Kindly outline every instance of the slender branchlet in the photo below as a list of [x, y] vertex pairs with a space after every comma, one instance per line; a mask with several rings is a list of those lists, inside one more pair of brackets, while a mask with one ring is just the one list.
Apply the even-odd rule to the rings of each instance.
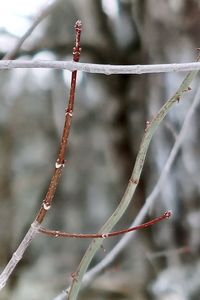
[[[77, 71], [76, 70], [72, 72], [70, 93], [68, 105], [65, 110], [65, 119], [62, 137], [59, 151], [55, 166], [54, 172], [50, 182], [48, 190], [44, 199], [42, 205], [36, 218], [36, 221], [41, 224], [47, 212], [50, 208], [56, 191], [63, 168], [65, 164], [65, 156], [66, 148], [68, 143], [68, 139], [71, 126], [71, 121], [73, 113], [74, 102], [76, 85]], [[81, 21], [77, 21], [75, 25], [76, 38], [75, 39], [75, 46], [73, 49], [73, 61], [78, 63], [80, 56], [81, 49], [80, 46], [80, 39], [82, 27]]]
[[143, 229], [151, 226], [166, 219], [170, 218], [172, 214], [170, 210], [168, 210], [162, 215], [152, 220], [142, 224], [132, 227], [124, 229], [106, 233], [84, 233], [74, 233], [64, 232], [56, 230], [51, 230], [44, 228], [40, 227], [39, 232], [40, 232], [52, 237], [60, 237], [86, 239], [101, 238], [106, 239], [104, 238], [109, 238], [114, 236], [123, 234], [141, 229]]
[[130, 232], [146, 228], [151, 226], [157, 223], [169, 218], [172, 214], [171, 211], [166, 211], [164, 214], [154, 219], [140, 225], [139, 225], [125, 229], [111, 232], [107, 233], [82, 234], [76, 233], [60, 232], [62, 231], [51, 230], [43, 228], [40, 228], [39, 231], [40, 232], [49, 236], [54, 237], [78, 238], [108, 238], [124, 234]]

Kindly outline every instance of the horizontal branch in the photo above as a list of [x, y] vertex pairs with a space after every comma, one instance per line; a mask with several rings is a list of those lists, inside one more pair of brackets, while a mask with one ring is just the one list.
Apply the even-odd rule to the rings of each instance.
[[82, 234], [78, 233], [71, 233], [58, 231], [54, 230], [50, 230], [45, 228], [41, 228], [40, 227], [39, 232], [47, 235], [53, 237], [57, 237], [76, 238], [107, 238], [124, 234], [130, 232], [146, 228], [153, 225], [170, 217], [171, 217], [171, 211], [166, 211], [164, 214], [152, 220], [142, 224], [129, 228], [121, 230], [111, 232], [107, 233]]
[[114, 65], [98, 64], [82, 63], [70, 61], [59, 61], [37, 60], [32, 60], [28, 61], [22, 60], [2, 60], [0, 63], [0, 69], [29, 68], [38, 68], [59, 69], [73, 71], [77, 70], [89, 73], [94, 73], [110, 75], [113, 74], [135, 74], [156, 73], [179, 72], [183, 72], [196, 70], [200, 70], [200, 62], [182, 63], [164, 64], [142, 65]]

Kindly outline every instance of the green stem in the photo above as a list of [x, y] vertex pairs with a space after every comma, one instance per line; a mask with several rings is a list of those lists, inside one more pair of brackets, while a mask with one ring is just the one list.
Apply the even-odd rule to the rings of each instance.
[[[107, 221], [102, 227], [98, 233], [108, 232], [112, 230], [115, 225], [123, 215], [131, 201], [139, 181], [140, 176], [142, 171], [145, 159], [149, 145], [153, 135], [160, 124], [174, 103], [179, 101], [182, 94], [190, 89], [190, 85], [193, 79], [198, 72], [199, 71], [190, 71], [187, 75], [180, 86], [176, 93], [164, 104], [153, 120], [149, 123], [142, 140], [140, 146], [133, 171], [130, 179], [126, 189], [124, 195], [116, 209]], [[85, 253], [73, 277], [73, 281], [69, 291], [68, 300], [76, 300], [80, 289], [82, 279], [93, 257], [104, 241], [101, 239], [93, 239]], [[200, 57], [198, 57], [198, 62], [200, 59]]]

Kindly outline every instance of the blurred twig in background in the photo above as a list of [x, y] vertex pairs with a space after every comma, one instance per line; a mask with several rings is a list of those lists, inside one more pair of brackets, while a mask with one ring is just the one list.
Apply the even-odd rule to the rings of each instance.
[[19, 38], [13, 48], [4, 55], [3, 60], [10, 60], [14, 59], [17, 53], [20, 49], [23, 44], [32, 33], [37, 26], [50, 14], [52, 13], [53, 9], [57, 6], [60, 1], [61, 0], [54, 0], [54, 1], [42, 9], [35, 18], [32, 24], [31, 25], [21, 38]]

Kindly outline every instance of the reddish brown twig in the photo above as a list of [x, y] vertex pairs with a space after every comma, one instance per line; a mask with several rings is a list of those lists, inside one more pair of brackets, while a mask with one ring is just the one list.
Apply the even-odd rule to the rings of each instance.
[[[42, 205], [38, 214], [36, 217], [36, 221], [41, 224], [47, 212], [50, 208], [58, 185], [59, 181], [65, 162], [65, 153], [68, 141], [69, 134], [71, 125], [71, 121], [73, 113], [74, 102], [76, 83], [77, 71], [72, 71], [71, 83], [70, 94], [69, 98], [68, 107], [64, 110], [66, 111], [65, 116], [65, 120], [62, 137], [60, 145], [59, 153], [56, 161], [55, 166], [54, 172], [50, 182], [48, 190], [44, 199]], [[79, 62], [81, 48], [80, 47], [80, 39], [82, 27], [81, 21], [77, 21], [75, 25], [76, 38], [75, 41], [75, 46], [73, 49], [73, 62]]]
[[49, 236], [53, 237], [57, 237], [76, 238], [108, 238], [119, 235], [123, 234], [137, 230], [146, 228], [155, 224], [168, 218], [172, 215], [171, 211], [166, 211], [164, 214], [152, 220], [137, 226], [136, 226], [126, 229], [115, 231], [108, 233], [81, 234], [77, 233], [70, 233], [53, 230], [49, 230], [44, 228], [40, 228], [39, 231], [40, 232]]

